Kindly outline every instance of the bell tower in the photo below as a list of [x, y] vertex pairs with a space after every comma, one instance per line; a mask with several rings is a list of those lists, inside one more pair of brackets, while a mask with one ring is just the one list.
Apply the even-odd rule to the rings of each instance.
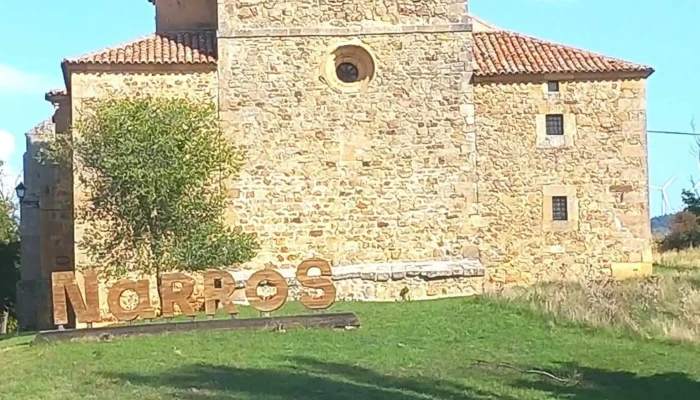
[[247, 150], [247, 163], [232, 192], [231, 219], [258, 235], [262, 248], [254, 263], [290, 266], [311, 252], [338, 265], [405, 261], [460, 260], [474, 235], [457, 236], [469, 231], [476, 197], [474, 111], [471, 83], [472, 67], [472, 33], [465, 0], [440, 0], [314, 0], [284, 1], [218, 0], [218, 71], [221, 128]]

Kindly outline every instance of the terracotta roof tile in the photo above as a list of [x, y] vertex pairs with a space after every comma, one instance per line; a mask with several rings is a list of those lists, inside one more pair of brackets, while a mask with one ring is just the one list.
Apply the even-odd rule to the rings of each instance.
[[634, 72], [639, 72], [651, 74], [654, 70], [647, 66], [641, 65], [546, 41], [509, 31], [485, 31], [483, 32], [474, 32], [474, 56], [477, 66], [474, 72], [475, 76], [493, 76], [513, 74], [572, 73]]
[[155, 34], [117, 46], [74, 58], [63, 60], [67, 64], [71, 65], [82, 64], [125, 64], [129, 65], [142, 64], [216, 64], [216, 35], [214, 31], [192, 31], [163, 34]]
[[53, 117], [49, 117], [40, 123], [35, 126], [25, 133], [25, 136], [33, 137], [49, 135], [53, 135], [55, 131], [55, 125], [53, 121]]
[[[514, 32], [502, 30], [478, 20], [486, 30], [477, 31], [473, 33], [474, 40], [475, 76], [500, 76], [518, 74], [569, 73], [639, 72], [647, 76], [654, 71], [650, 67], [608, 57], [583, 50], [531, 37]], [[216, 35], [215, 31], [193, 31], [162, 34], [155, 34], [118, 46], [64, 61], [68, 64], [120, 64], [124, 65], [145, 64], [215, 64], [217, 60]]]
[[54, 89], [47, 92], [46, 93], [45, 95], [48, 97], [54, 96], [58, 96], [67, 95], [67, 91], [65, 88], [61, 88], [59, 89]]

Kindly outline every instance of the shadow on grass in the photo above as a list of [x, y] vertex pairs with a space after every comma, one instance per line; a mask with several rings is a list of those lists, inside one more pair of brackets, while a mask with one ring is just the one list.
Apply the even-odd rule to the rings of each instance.
[[[175, 398], [193, 400], [216, 399], [238, 399], [323, 400], [331, 398], [337, 400], [363, 399], [380, 400], [418, 400], [422, 399], [441, 400], [455, 399], [468, 400], [517, 400], [501, 393], [495, 393], [453, 382], [422, 377], [397, 377], [386, 375], [363, 367], [323, 361], [309, 358], [297, 357], [289, 360], [291, 364], [273, 369], [240, 368], [207, 364], [192, 364], [162, 375], [142, 375], [130, 373], [109, 376], [129, 383], [163, 390]], [[541, 394], [547, 393], [555, 398], [574, 400], [644, 400], [672, 398], [687, 399], [700, 398], [700, 383], [683, 373], [667, 373], [645, 376], [623, 371], [610, 371], [580, 366], [576, 364], [565, 364], [559, 369], [551, 372], [557, 376], [574, 377], [572, 382], [560, 383], [545, 377], [523, 376], [514, 380], [511, 376], [496, 374], [481, 377], [498, 381], [521, 393], [530, 391]], [[476, 372], [465, 368], [464, 375]]]
[[513, 385], [517, 388], [535, 390], [549, 393], [559, 398], [564, 398], [570, 400], [636, 400], [669, 399], [700, 399], [700, 382], [684, 373], [673, 372], [642, 376], [628, 371], [610, 371], [586, 367], [570, 363], [563, 365], [555, 371], [550, 371], [555, 375], [565, 377], [575, 377], [575, 384], [560, 384], [552, 380], [519, 380]]
[[358, 399], [379, 400], [422, 400], [426, 399], [495, 400], [516, 400], [515, 398], [496, 394], [446, 381], [439, 381], [423, 377], [400, 378], [381, 374], [366, 368], [305, 358], [292, 358], [292, 365], [281, 366], [276, 369], [245, 369], [228, 366], [219, 366], [208, 364], [198, 364], [186, 366], [167, 374], [152, 376], [132, 374], [111, 375], [107, 377], [126, 381], [131, 385], [142, 385], [165, 390], [176, 398], [192, 400], [217, 399], [265, 399], [272, 398], [282, 400], [354, 400]]

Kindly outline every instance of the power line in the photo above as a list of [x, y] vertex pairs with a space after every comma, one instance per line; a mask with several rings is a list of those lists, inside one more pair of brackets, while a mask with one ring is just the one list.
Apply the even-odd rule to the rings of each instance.
[[700, 136], [700, 133], [685, 132], [671, 131], [648, 130], [647, 132], [650, 133], [662, 134], [677, 135], [696, 136]]

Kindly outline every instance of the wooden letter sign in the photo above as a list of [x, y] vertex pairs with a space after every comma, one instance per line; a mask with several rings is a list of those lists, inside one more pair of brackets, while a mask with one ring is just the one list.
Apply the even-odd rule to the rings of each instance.
[[97, 274], [93, 271], [87, 271], [84, 273], [85, 291], [85, 299], [83, 296], [78, 285], [75, 274], [73, 271], [52, 272], [52, 294], [54, 321], [56, 325], [64, 325], [68, 323], [68, 319], [66, 298], [66, 294], [75, 312], [77, 320], [81, 322], [90, 324], [95, 322], [99, 322], [100, 318]]
[[[246, 284], [245, 294], [251, 306], [257, 310], [263, 312], [272, 312], [282, 307], [287, 300], [288, 290], [288, 286], [283, 276], [279, 273], [270, 269], [255, 272], [249, 279]], [[276, 288], [276, 292], [273, 297], [265, 298], [261, 298], [256, 291], [263, 282], [267, 282]]]
[[[155, 310], [151, 305], [149, 293], [149, 280], [146, 279], [137, 281], [123, 280], [118, 282], [108, 290], [108, 303], [109, 309], [113, 316], [120, 321], [131, 321], [137, 319], [150, 319], [155, 317]], [[120, 302], [123, 293], [129, 290], [134, 291], [138, 298], [138, 305], [132, 310], [127, 310], [123, 308]]]
[[[232, 303], [231, 298], [235, 289], [235, 284], [233, 278], [228, 272], [215, 270], [213, 271], [206, 271], [204, 274], [204, 283], [205, 313], [208, 315], [215, 315], [217, 308], [217, 302], [219, 302], [229, 314], [238, 314], [237, 307]], [[216, 281], [220, 282], [220, 287], [216, 288]]]
[[[192, 317], [197, 315], [190, 301], [195, 287], [195, 280], [181, 273], [167, 274], [162, 276], [161, 294], [163, 303], [162, 308], [162, 316], [166, 318], [170, 318], [174, 316], [174, 305], [177, 304], [184, 315]], [[179, 283], [182, 287], [178, 290], [175, 290], [175, 283]]]
[[[312, 259], [301, 262], [297, 270], [297, 279], [303, 287], [315, 289], [322, 289], [324, 293], [319, 297], [314, 297], [304, 292], [301, 297], [301, 303], [306, 307], [310, 309], [324, 309], [328, 308], [335, 302], [336, 294], [335, 286], [330, 278], [332, 274], [331, 267], [327, 261], [318, 259]], [[321, 277], [309, 277], [308, 273], [311, 268], [318, 268], [321, 273]]]
[[[52, 290], [54, 313], [54, 322], [58, 325], [68, 324], [67, 306], [66, 297], [73, 307], [78, 321], [89, 324], [100, 321], [100, 316], [97, 275], [92, 271], [85, 272], [85, 297], [83, 297], [76, 280], [75, 271], [52, 273]], [[142, 279], [137, 281], [121, 280], [109, 288], [107, 302], [111, 314], [119, 321], [131, 321], [137, 319], [151, 319], [155, 317], [155, 311], [150, 300], [149, 279]], [[288, 299], [289, 287], [283, 275], [272, 269], [265, 269], [253, 273], [245, 284], [245, 296], [252, 307], [261, 312], [272, 312], [282, 307]], [[320, 259], [312, 259], [301, 262], [296, 272], [296, 278], [302, 287], [314, 290], [322, 290], [324, 294], [315, 296], [302, 292], [300, 301], [305, 307], [311, 309], [324, 309], [329, 307], [335, 302], [336, 290], [331, 279], [332, 272], [329, 263]], [[194, 317], [196, 313], [195, 304], [203, 303], [193, 297], [196, 283], [194, 279], [182, 273], [172, 273], [161, 276], [162, 317], [167, 318], [175, 317], [176, 305], [184, 315]], [[203, 302], [206, 315], [215, 315], [219, 304], [230, 314], [237, 314], [238, 310], [231, 300], [237, 287], [232, 275], [225, 271], [213, 270], [204, 272]], [[127, 309], [121, 305], [121, 298], [126, 291], [133, 291], [137, 297], [137, 305], [132, 309]], [[274, 286], [276, 293], [262, 297], [258, 295], [258, 287], [265, 283]], [[320, 271], [320, 276], [309, 276], [309, 271], [316, 268]]]

